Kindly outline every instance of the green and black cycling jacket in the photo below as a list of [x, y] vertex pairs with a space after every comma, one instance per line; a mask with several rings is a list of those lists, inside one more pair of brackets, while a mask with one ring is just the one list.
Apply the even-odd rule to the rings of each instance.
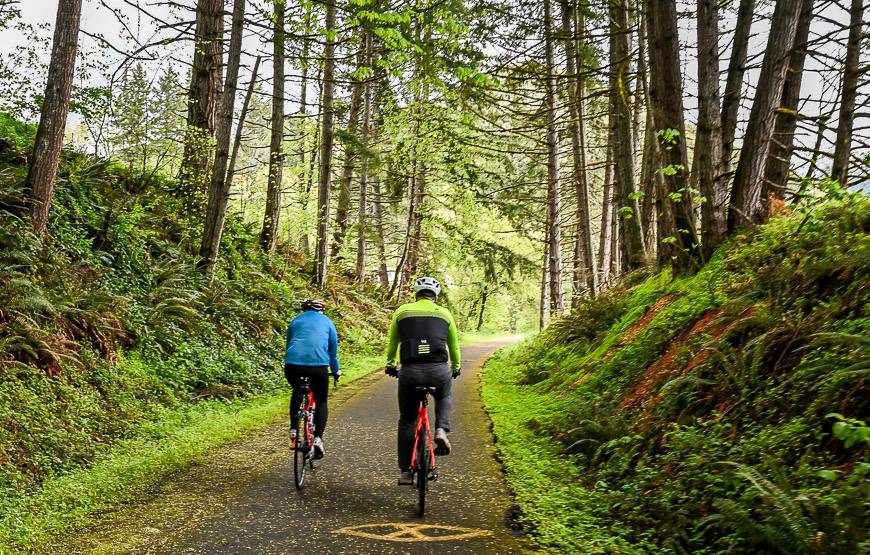
[[394, 312], [389, 331], [387, 351], [387, 367], [395, 367], [397, 350], [399, 350], [401, 364], [422, 364], [450, 362], [451, 368], [455, 371], [460, 369], [461, 361], [457, 327], [450, 311], [427, 299], [421, 299], [415, 302], [402, 305]]

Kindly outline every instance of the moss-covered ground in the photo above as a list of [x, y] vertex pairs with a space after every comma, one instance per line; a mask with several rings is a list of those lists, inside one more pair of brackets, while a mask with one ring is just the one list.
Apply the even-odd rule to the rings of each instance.
[[862, 553], [867, 549], [870, 429], [866, 426], [870, 401], [867, 369], [870, 365], [868, 269], [870, 265], [870, 202], [860, 195], [776, 219], [760, 229], [735, 235], [708, 263], [692, 275], [674, 277], [668, 272], [632, 275], [619, 287], [585, 303], [532, 340], [500, 353], [486, 368], [483, 390], [510, 482], [517, 496], [518, 518], [542, 546], [555, 552], [768, 553]]

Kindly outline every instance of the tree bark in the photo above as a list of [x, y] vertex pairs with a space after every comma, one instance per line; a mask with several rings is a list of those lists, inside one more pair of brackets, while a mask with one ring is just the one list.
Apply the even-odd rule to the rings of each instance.
[[549, 234], [550, 315], [560, 315], [564, 310], [564, 303], [562, 287], [561, 234], [561, 197], [559, 167], [559, 144], [557, 114], [557, 86], [555, 72], [551, 0], [544, 0], [544, 32], [547, 76], [546, 83], [547, 129], [546, 135], [548, 156], [547, 171], [548, 175], [547, 200], [547, 226]]
[[373, 212], [375, 224], [375, 240], [378, 256], [378, 274], [381, 286], [384, 291], [388, 290], [390, 286], [389, 273], [387, 265], [385, 243], [385, 234], [384, 229], [380, 182], [377, 176], [373, 175], [372, 178], [373, 208]]
[[[351, 141], [345, 145], [345, 154], [339, 181], [339, 193], [336, 214], [336, 224], [331, 251], [331, 255], [337, 258], [344, 243], [349, 226], [348, 222], [351, 202], [351, 185], [358, 155], [355, 144]], [[347, 134], [354, 137], [359, 133], [359, 121], [361, 108], [363, 103], [364, 83], [363, 79], [354, 76], [349, 111]], [[366, 40], [364, 31], [362, 40], [357, 55], [357, 69], [365, 67], [366, 52], [365, 47]]]
[[639, 189], [643, 194], [640, 202], [641, 218], [644, 241], [648, 260], [654, 260], [656, 249], [656, 214], [655, 205], [657, 194], [657, 183], [661, 178], [661, 174], [657, 171], [661, 165], [661, 161], [655, 129], [650, 108], [649, 87], [647, 68], [648, 63], [647, 46], [646, 15], [641, 8], [639, 15], [638, 36], [638, 89], [642, 91], [642, 104], [645, 108], [644, 125], [644, 132], [642, 144], [640, 180]]
[[661, 265], [670, 263], [678, 270], [688, 267], [696, 243], [691, 196], [688, 191], [686, 138], [682, 98], [683, 88], [681, 79], [676, 7], [676, 0], [646, 0], [647, 31], [649, 40], [650, 106], [656, 131], [662, 134], [662, 155], [665, 171], [662, 181], [663, 188], [657, 196], [659, 211], [657, 220], [658, 228], [658, 258]]
[[260, 245], [265, 252], [272, 253], [276, 249], [280, 223], [281, 197], [284, 153], [283, 148], [284, 125], [285, 63], [285, 0], [275, 0], [273, 27], [274, 31], [273, 50], [273, 81], [269, 171], [265, 212], [260, 239]]
[[199, 253], [207, 273], [212, 275], [216, 265], [229, 195], [227, 169], [230, 153], [230, 142], [241, 55], [246, 0], [234, 0], [230, 45], [228, 55], [225, 84], [219, 102], [216, 126], [216, 145], [212, 176], [209, 188], [205, 227]]
[[751, 29], [755, 5], [755, 0], [740, 0], [732, 45], [733, 44], [727, 72], [726, 84], [722, 100], [721, 118], [722, 142], [722, 154], [723, 160], [721, 165], [722, 171], [726, 173], [730, 172], [733, 146], [742, 91], [743, 78], [745, 71]]
[[770, 147], [776, 115], [782, 96], [789, 59], [789, 53], [792, 49], [803, 2], [792, 0], [777, 0], [757, 88], [732, 187], [728, 223], [729, 232], [745, 225], [761, 223], [767, 216], [767, 199], [763, 199], [763, 173]]
[[[595, 270], [592, 256], [586, 156], [585, 103], [585, 83], [581, 75], [583, 42], [575, 45], [575, 41], [585, 41], [585, 17], [579, 13], [575, 19], [574, 8], [570, 0], [560, 0], [561, 19], [568, 77], [569, 110], [571, 122], [569, 128], [572, 140], [573, 174], [575, 198], [577, 210], [576, 236], [574, 246], [573, 296], [571, 301], [575, 306], [581, 297], [581, 290], [591, 296], [595, 296]], [[574, 20], [577, 21], [576, 38], [572, 29]]]
[[487, 302], [489, 295], [489, 291], [488, 286], [483, 289], [481, 298], [480, 302], [480, 306], [476, 328], [476, 332], [480, 332], [483, 326], [484, 322], [484, 316]]
[[863, 19], [864, 7], [863, 0], [852, 0], [850, 11], [850, 28], [847, 47], [842, 84], [842, 92], [835, 148], [832, 170], [832, 178], [836, 180], [845, 188], [849, 185], [848, 174], [851, 151], [852, 132], [854, 121], [854, 112], [861, 71], [859, 58], [861, 41], [863, 34]]
[[601, 226], [599, 234], [598, 263], [599, 278], [598, 283], [599, 288], [603, 288], [609, 280], [613, 254], [612, 249], [612, 239], [613, 227], [612, 217], [613, 213], [612, 204], [614, 184], [613, 175], [613, 132], [614, 126], [612, 103], [608, 100], [608, 136], [606, 150], [603, 187], [601, 210]]
[[549, 226], [545, 230], [544, 250], [541, 274], [539, 308], [539, 330], [543, 330], [546, 326], [547, 320], [548, 290], [549, 247], [550, 249]]
[[223, 11], [225, 3], [221, 0], [197, 0], [195, 38], [190, 87], [188, 93], [188, 112], [183, 154], [180, 171], [181, 190], [186, 197], [188, 208], [199, 213], [205, 205], [205, 193], [209, 179], [209, 171], [212, 160], [213, 140], [216, 124], [217, 105], [221, 88], [222, 62]]
[[325, 30], [327, 37], [323, 52], [323, 58], [322, 124], [318, 189], [318, 215], [317, 238], [315, 270], [315, 282], [322, 286], [326, 281], [328, 270], [329, 219], [330, 215], [331, 185], [331, 168], [334, 133], [333, 122], [334, 118], [333, 109], [335, 78], [335, 59], [336, 7], [333, 2], [325, 2]]
[[651, 112], [648, 108], [646, 114], [642, 157], [641, 182], [641, 189], [643, 193], [641, 204], [641, 217], [643, 224], [645, 247], [651, 260], [655, 260], [657, 244], [657, 208], [658, 191], [661, 187], [662, 175], [658, 170], [661, 166], [661, 155]]
[[51, 59], [48, 71], [46, 89], [34, 146], [33, 156], [26, 179], [26, 187], [30, 195], [34, 231], [37, 236], [44, 236], [47, 226], [49, 212], [55, 187], [69, 108], [73, 76], [78, 46], [78, 38], [82, 1], [78, 0], [59, 0], [53, 39]]
[[[360, 184], [358, 204], [357, 239], [356, 266], [356, 276], [358, 284], [364, 282], [366, 268], [366, 249], [368, 198], [368, 189], [367, 191], [369, 169], [367, 161], [363, 159], [360, 172]], [[364, 148], [368, 148], [369, 140], [371, 135], [372, 85], [368, 81], [364, 86], [363, 105], [362, 143]], [[364, 62], [366, 67], [371, 68], [372, 64], [372, 42], [371, 31], [367, 30], [363, 33]]]
[[781, 104], [777, 114], [773, 138], [765, 168], [763, 198], [771, 196], [783, 200], [787, 187], [790, 170], [790, 162], [794, 146], [794, 136], [799, 116], [798, 112], [802, 79], [810, 27], [813, 17], [814, 0], [803, 0], [803, 6], [796, 33], [794, 47], [791, 52], [788, 70], [783, 90]]
[[[261, 60], [261, 56], [257, 56], [252, 71], [251, 80], [250, 80], [240, 114], [233, 143], [232, 152], [227, 169], [226, 185], [225, 186], [228, 193], [230, 191], [235, 173], [235, 169], [240, 149], [243, 136], [244, 124], [246, 120], [257, 79]], [[226, 214], [226, 209], [223, 213]]]
[[[300, 209], [305, 223], [302, 235], [300, 239], [300, 247], [307, 257], [310, 252], [310, 240], [307, 223], [307, 211], [310, 196], [312, 165], [310, 169], [306, 157], [306, 130], [304, 124], [307, 120], [307, 97], [310, 63], [310, 41], [303, 39], [300, 59], [299, 61], [301, 68], [299, 112], [300, 132], [297, 153], [301, 170], [299, 200]], [[312, 22], [313, 8], [310, 4], [305, 7], [303, 18], [304, 32], [309, 35], [312, 31]]]
[[695, 166], [692, 170], [697, 177], [700, 194], [705, 200], [701, 206], [701, 227], [702, 245], [701, 250], [704, 260], [708, 259], [716, 247], [724, 238], [726, 230], [726, 216], [725, 212], [727, 192], [722, 174], [722, 139], [719, 85], [719, 50], [718, 46], [719, 30], [718, 26], [719, 18], [718, 0], [699, 0], [697, 6], [698, 80], [698, 122], [695, 147]]
[[629, 87], [630, 44], [629, 37], [628, 9], [625, 0], [611, 0], [609, 10], [610, 32], [610, 101], [614, 114], [614, 156], [617, 197], [617, 215], [619, 219], [620, 241], [624, 263], [622, 270], [628, 272], [646, 265], [646, 259], [638, 199], [636, 195], [632, 127], [631, 93]]

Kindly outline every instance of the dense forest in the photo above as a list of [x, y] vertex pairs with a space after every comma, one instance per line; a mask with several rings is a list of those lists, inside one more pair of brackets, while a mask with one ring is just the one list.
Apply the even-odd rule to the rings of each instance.
[[[283, 379], [278, 370], [283, 328], [304, 297], [322, 295], [336, 321], [353, 378], [376, 368], [390, 309], [409, 296], [414, 277], [433, 274], [444, 283], [443, 299], [464, 332], [541, 334], [496, 356], [485, 375], [484, 392], [524, 530], [553, 552], [719, 552], [860, 553], [868, 548], [867, 286], [870, 176], [870, 13], [863, 0], [358, 0], [341, 3], [275, 0], [60, 0], [40, 3], [0, 0], [0, 503], [0, 544], [29, 547], [75, 523], [57, 509], [77, 494], [60, 480], [92, 467], [124, 441], [162, 441], [168, 430], [155, 422], [196, 422], [198, 413], [273, 395]], [[543, 500], [534, 491], [558, 479], [544, 468], [522, 466], [535, 442], [542, 442], [536, 464], [568, 465], [568, 487]], [[80, 514], [96, 511], [101, 500], [81, 504]]]

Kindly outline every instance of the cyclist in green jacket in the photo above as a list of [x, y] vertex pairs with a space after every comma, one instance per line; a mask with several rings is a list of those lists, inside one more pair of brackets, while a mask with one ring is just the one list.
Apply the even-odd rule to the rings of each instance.
[[[400, 416], [398, 426], [398, 461], [400, 470], [399, 485], [411, 484], [412, 476], [410, 469], [419, 401], [414, 387], [424, 386], [436, 388], [435, 397], [436, 429], [434, 439], [437, 454], [449, 454], [451, 447], [447, 435], [450, 431], [450, 415], [452, 406], [451, 381], [460, 375], [461, 361], [457, 326], [449, 310], [434, 303], [441, 291], [440, 283], [432, 277], [419, 277], [415, 283], [416, 302], [401, 305], [393, 315], [388, 337], [386, 374], [399, 378], [398, 399]], [[400, 359], [401, 373], [397, 369], [397, 350]]]

